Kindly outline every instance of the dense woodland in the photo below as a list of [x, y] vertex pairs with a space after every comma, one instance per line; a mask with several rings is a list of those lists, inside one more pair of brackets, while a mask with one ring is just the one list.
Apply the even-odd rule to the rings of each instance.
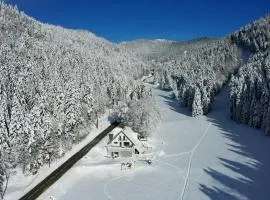
[[215, 94], [226, 84], [229, 83], [230, 89], [230, 107], [232, 119], [238, 122], [244, 123], [257, 128], [263, 128], [266, 134], [270, 134], [270, 55], [270, 14], [260, 19], [251, 23], [228, 36], [219, 39], [201, 38], [185, 42], [178, 42], [162, 40], [157, 40], [151, 41], [145, 40], [141, 40], [130, 42], [125, 42], [121, 44], [126, 50], [131, 52], [148, 64], [148, 73], [152, 73], [154, 77], [154, 82], [159, 84], [159, 88], [173, 91], [173, 96], [179, 100], [179, 104], [189, 107], [193, 116], [207, 114], [211, 109], [211, 103]]
[[142, 83], [141, 78], [146, 75], [152, 74], [154, 83], [158, 84], [161, 89], [172, 90], [172, 97], [177, 99], [180, 105], [189, 107], [193, 116], [207, 114], [211, 109], [211, 104], [215, 96], [224, 85], [229, 83], [230, 89], [230, 105], [232, 119], [257, 128], [263, 128], [268, 135], [270, 131], [270, 30], [270, 14], [244, 27], [227, 37], [214, 39], [202, 38], [185, 42], [178, 42], [162, 40], [141, 40], [121, 43], [120, 45], [113, 44], [86, 31], [80, 30], [72, 30], [41, 23], [29, 17], [15, 8], [0, 2], [0, 178], [0, 199], [2, 198], [13, 168], [20, 167], [26, 175], [35, 174], [42, 165], [47, 164], [62, 156], [91, 132], [91, 127], [98, 126], [98, 118], [110, 109], [110, 120], [120, 120], [124, 125], [128, 125], [141, 134], [147, 135], [152, 131], [159, 119], [158, 110], [153, 99], [151, 90]]
[[[142, 58], [149, 65], [149, 71], [153, 73], [154, 77], [154, 82], [159, 84], [160, 89], [173, 90], [173, 95], [179, 100], [179, 104], [189, 107], [192, 112], [192, 116], [196, 116], [206, 114], [210, 111], [212, 101], [214, 96], [219, 90], [228, 80], [231, 74], [235, 72], [238, 69], [242, 62], [240, 58], [240, 52], [236, 45], [232, 45], [227, 39], [214, 39], [202, 38], [196, 40], [185, 42], [148, 41], [139, 41], [139, 44], [144, 43], [142, 46], [143, 50], [141, 52], [135, 42], [128, 43], [126, 42], [120, 45], [125, 46], [127, 50], [134, 52], [137, 56]], [[145, 55], [149, 52], [148, 56]]]
[[263, 51], [269, 50], [270, 46], [270, 27], [269, 29], [270, 23], [270, 14], [267, 14], [267, 15], [258, 20], [255, 21], [249, 24], [242, 28], [238, 31], [234, 32], [230, 37], [232, 41], [242, 48], [250, 52], [254, 52]]
[[240, 46], [247, 58], [245, 58], [246, 63], [241, 67], [239, 71], [232, 79], [230, 86], [231, 89], [230, 94], [230, 106], [232, 119], [242, 123], [244, 123], [257, 128], [263, 128], [266, 134], [270, 134], [270, 15], [266, 15], [266, 16], [242, 28], [230, 36], [231, 40]]
[[[109, 109], [116, 110], [121, 104], [121, 118], [127, 117], [131, 120], [135, 118], [137, 123], [135, 129], [140, 132], [136, 127], [142, 125], [144, 131], [139, 133], [146, 134], [148, 127], [143, 123], [151, 116], [155, 116], [155, 113], [147, 113], [157, 109], [146, 109], [145, 102], [149, 108], [154, 105], [150, 90], [143, 85], [140, 80], [143, 72], [144, 63], [115, 45], [86, 31], [72, 30], [40, 23], [20, 12], [15, 8], [0, 2], [0, 139], [0, 194], [3, 195], [10, 174], [13, 168], [20, 167], [26, 175], [36, 173], [41, 166], [63, 156], [65, 152], [71, 149], [73, 144], [77, 143], [91, 132], [91, 127], [98, 126], [98, 118]], [[134, 117], [128, 109], [134, 110], [134, 106], [141, 106]]]

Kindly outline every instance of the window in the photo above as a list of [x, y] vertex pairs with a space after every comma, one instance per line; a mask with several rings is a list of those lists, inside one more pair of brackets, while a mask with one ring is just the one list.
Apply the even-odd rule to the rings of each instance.
[[114, 144], [118, 144], [118, 142], [114, 142]]
[[129, 142], [124, 142], [124, 146], [127, 147], [129, 147], [130, 142], [129, 144]]
[[121, 141], [121, 136], [120, 137], [119, 135], [118, 140]]
[[123, 136], [123, 140], [126, 140], [126, 138], [127, 137]]
[[135, 154], [139, 154], [139, 152], [135, 147]]

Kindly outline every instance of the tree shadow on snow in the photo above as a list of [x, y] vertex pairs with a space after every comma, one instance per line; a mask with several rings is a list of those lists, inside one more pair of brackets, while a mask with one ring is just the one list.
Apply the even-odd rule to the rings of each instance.
[[158, 96], [162, 97], [164, 102], [168, 105], [169, 105], [170, 109], [176, 112], [184, 115], [190, 117], [192, 117], [191, 112], [187, 109], [189, 108], [183, 107], [182, 107], [179, 102], [175, 99], [165, 95], [160, 95]]
[[[263, 135], [262, 131], [251, 128], [246, 125], [237, 124], [229, 119], [228, 108], [224, 108], [224, 94], [222, 94], [217, 97], [217, 106], [218, 110], [213, 110], [213, 112], [208, 115], [209, 121], [215, 126], [219, 127], [221, 133], [217, 133], [228, 139], [227, 147], [230, 152], [235, 154], [232, 159], [227, 159], [230, 157], [219, 157], [217, 158], [222, 167], [220, 168], [207, 168], [203, 171], [214, 180], [211, 185], [199, 184], [199, 189], [211, 199], [233, 200], [236, 199], [256, 199], [265, 200], [270, 199], [270, 191], [269, 187], [270, 173], [270, 138]], [[223, 113], [218, 109], [224, 109]]]

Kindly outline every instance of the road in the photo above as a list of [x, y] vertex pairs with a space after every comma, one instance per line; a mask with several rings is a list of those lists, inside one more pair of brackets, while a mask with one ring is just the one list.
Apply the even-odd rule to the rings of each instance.
[[[104, 157], [104, 144], [100, 142], [96, 151], [89, 152], [88, 159], [84, 159], [73, 168], [52, 187], [44, 193], [44, 199], [51, 195], [60, 200], [87, 200], [91, 199], [106, 200], [110, 199], [115, 200], [147, 200], [151, 199], [160, 200], [168, 199], [179, 200], [216, 200], [246, 200], [250, 199], [269, 200], [270, 194], [269, 186], [270, 168], [269, 154], [270, 150], [270, 140], [264, 136], [262, 131], [230, 121], [229, 104], [229, 91], [223, 90], [216, 96], [211, 111], [208, 115], [195, 118], [191, 117], [189, 109], [180, 107], [178, 102], [170, 98], [170, 92], [163, 91], [153, 88], [153, 94], [161, 115], [161, 120], [156, 129], [151, 135], [149, 141], [153, 148], [151, 157], [153, 161], [150, 166], [137, 161], [131, 170], [121, 170], [120, 166], [122, 161], [118, 160], [113, 162]], [[91, 161], [95, 157], [95, 162]]]
[[20, 200], [30, 200], [38, 198], [39, 196], [53, 184], [61, 177], [78, 161], [84, 156], [98, 143], [110, 132], [117, 126], [120, 124], [116, 122], [115, 122], [103, 131], [97, 136], [89, 143], [60, 166], [55, 170], [48, 176], [31, 190], [22, 197], [21, 196]]

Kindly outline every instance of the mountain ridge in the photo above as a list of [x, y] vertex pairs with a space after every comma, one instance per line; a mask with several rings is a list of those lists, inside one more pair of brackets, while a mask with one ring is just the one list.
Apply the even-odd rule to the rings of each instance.
[[[0, 1], [0, 141], [1, 171], [7, 171], [19, 166], [25, 174], [36, 174], [40, 167], [62, 156], [89, 133], [88, 129], [94, 126], [98, 126], [98, 118], [107, 110], [111, 110], [111, 119], [120, 121], [125, 125], [129, 125], [136, 131], [143, 135], [149, 135], [158, 121], [158, 112], [151, 94], [151, 90], [142, 83], [141, 78], [153, 73], [152, 83], [159, 85], [160, 89], [171, 90], [171, 96], [175, 98], [180, 106], [187, 106], [194, 117], [207, 114], [211, 111], [211, 106], [215, 96], [229, 81], [231, 118], [238, 122], [247, 124], [253, 127], [264, 129], [266, 134], [270, 134], [270, 58], [269, 54], [270, 36], [270, 14], [222, 38], [199, 38], [188, 41], [148, 40], [139, 40], [115, 44], [88, 31], [67, 29], [62, 27], [42, 23], [28, 16], [14, 7]], [[4, 174], [0, 172], [0, 191], [2, 195], [5, 179]], [[244, 51], [248, 52], [248, 59], [243, 62], [242, 55]]]

